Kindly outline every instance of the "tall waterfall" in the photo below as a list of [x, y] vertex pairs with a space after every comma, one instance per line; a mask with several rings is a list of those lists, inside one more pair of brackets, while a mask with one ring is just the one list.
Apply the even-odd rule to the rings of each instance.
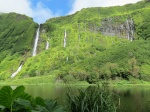
[[131, 32], [132, 38], [131, 36], [131, 41], [133, 41], [134, 37], [134, 22], [132, 18], [131, 19]]
[[129, 41], [130, 39], [130, 28], [128, 20], [126, 20], [127, 26], [127, 37]]
[[49, 49], [49, 45], [50, 47], [49, 43], [50, 45], [49, 40], [49, 38], [46, 42], [46, 50]]
[[66, 39], [67, 35], [66, 30], [65, 28], [65, 32], [64, 41], [64, 47], [66, 47]]
[[37, 51], [37, 47], [39, 38], [40, 28], [40, 24], [38, 30], [37, 28], [36, 36], [34, 44], [33, 52], [32, 56], [36, 56]]
[[11, 78], [15, 77], [21, 70], [23, 65], [23, 61], [22, 61], [16, 72], [14, 72], [11, 76]]

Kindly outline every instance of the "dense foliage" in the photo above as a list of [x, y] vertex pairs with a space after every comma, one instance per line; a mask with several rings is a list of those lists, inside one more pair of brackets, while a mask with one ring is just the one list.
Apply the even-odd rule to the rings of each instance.
[[85, 90], [86, 91], [80, 90], [79, 91], [79, 95], [74, 95], [73, 91], [70, 90], [67, 94], [67, 96], [69, 108], [71, 111], [72, 112], [116, 112], [117, 108], [117, 103], [116, 105], [112, 97], [112, 96], [115, 97], [114, 95], [109, 93], [109, 92], [102, 90], [101, 91], [99, 87], [92, 87]]
[[[149, 42], [149, 31], [150, 33], [149, 22], [150, 18], [148, 15], [150, 11], [150, 3], [144, 2], [139, 2], [135, 4], [128, 4], [124, 6], [120, 6], [101, 8], [93, 8], [83, 9], [75, 14], [64, 17], [60, 17], [51, 19], [46, 22], [46, 23], [41, 25], [41, 29], [39, 49], [40, 54], [35, 57], [29, 58], [26, 62], [23, 69], [20, 73], [19, 78], [28, 77], [40, 76], [47, 75], [55, 75], [53, 82], [58, 81], [62, 81], [70, 83], [76, 81], [86, 81], [89, 83], [95, 83], [102, 80], [122, 80], [120, 79], [129, 80], [136, 79], [148, 81], [150, 80], [150, 74], [149, 51], [150, 47]], [[133, 19], [135, 27], [134, 41], [132, 42], [128, 41], [127, 39], [115, 37], [106, 36], [102, 35], [99, 29], [101, 26], [101, 21], [106, 18], [118, 18], [118, 24], [124, 21], [129, 17]], [[64, 40], [65, 30], [66, 28], [67, 36], [66, 47], [64, 47]], [[50, 45], [50, 49], [46, 50], [45, 51], [46, 41], [49, 41]]]
[[65, 112], [65, 110], [62, 106], [57, 104], [57, 101], [53, 100], [45, 99], [45, 100], [39, 97], [34, 98], [30, 95], [27, 93], [23, 91], [25, 91], [25, 87], [23, 86], [19, 86], [14, 89], [14, 90], [9, 86], [3, 86], [1, 90], [0, 91], [0, 112]]
[[0, 14], [0, 52], [0, 79], [4, 79], [10, 77], [12, 73], [12, 72], [16, 71], [17, 68], [21, 62], [21, 61], [25, 61], [31, 54], [34, 38], [35, 33], [37, 25], [34, 23], [32, 19], [24, 15], [17, 14], [13, 13], [8, 13], [10, 14], [1, 13], [3, 14]]
[[[64, 82], [70, 83], [78, 81], [85, 81], [89, 83], [96, 83], [100, 81], [107, 80], [126, 80], [130, 81], [134, 79], [148, 81], [150, 80], [150, 55], [149, 51], [150, 47], [149, 43], [150, 41], [150, 15], [149, 17], [150, 9], [150, 3], [148, 2], [142, 1], [135, 4], [128, 4], [123, 6], [105, 7], [99, 7], [83, 9], [75, 14], [67, 16], [54, 18], [47, 20], [47, 22], [41, 25], [40, 30], [40, 38], [38, 46], [38, 55], [27, 59], [25, 54], [32, 49], [31, 45], [32, 41], [30, 40], [23, 44], [23, 47], [19, 47], [18, 48], [19, 44], [15, 45], [15, 47], [8, 47], [12, 49], [10, 55], [15, 52], [20, 52], [8, 57], [4, 60], [3, 54], [0, 58], [2, 60], [0, 67], [2, 72], [1, 76], [7, 73], [3, 71], [7, 68], [6, 62], [11, 61], [11, 65], [15, 64], [10, 60], [14, 60], [14, 58], [21, 54], [26, 58], [22, 58], [25, 60], [22, 71], [17, 75], [16, 79], [20, 79], [24, 78], [24, 80], [36, 76], [40, 83], [44, 80], [47, 82]], [[111, 22], [115, 22], [115, 24], [121, 24], [125, 22], [128, 18], [132, 18], [134, 22], [134, 41], [130, 41], [125, 38], [119, 38], [116, 36], [106, 36], [101, 33], [102, 22], [109, 17], [109, 19], [116, 18]], [[21, 40], [19, 41], [22, 45], [23, 35], [26, 34], [30, 34], [28, 38], [34, 35], [35, 27], [35, 23], [33, 26], [29, 25], [33, 30], [29, 30], [29, 28], [25, 27], [31, 33], [23, 33], [21, 37], [16, 39], [16, 41]], [[64, 41], [65, 29], [67, 34], [66, 39], [66, 47], [64, 47]], [[47, 40], [50, 44], [50, 48], [47, 50], [45, 50]], [[14, 32], [15, 35], [20, 35], [19, 31], [16, 33]], [[7, 36], [5, 37], [9, 37], [9, 32], [6, 32]], [[10, 67], [9, 72], [14, 71]], [[20, 32], [25, 31], [22, 28]], [[6, 56], [5, 52], [2, 53]]]
[[0, 91], [0, 112], [101, 112], [99, 111], [106, 112], [116, 112], [118, 100], [118, 96], [116, 101], [114, 98], [112, 98], [113, 94], [103, 90], [100, 90], [99, 86], [94, 87], [90, 87], [85, 90], [85, 91], [81, 90], [77, 90], [80, 92], [78, 94], [74, 94], [71, 89], [68, 89], [66, 102], [63, 106], [58, 104], [56, 100], [44, 99], [40, 98], [42, 97], [37, 97], [35, 98], [25, 92], [25, 87], [23, 86], [19, 86], [14, 88], [16, 89], [12, 89], [12, 87], [8, 86], [3, 86]]

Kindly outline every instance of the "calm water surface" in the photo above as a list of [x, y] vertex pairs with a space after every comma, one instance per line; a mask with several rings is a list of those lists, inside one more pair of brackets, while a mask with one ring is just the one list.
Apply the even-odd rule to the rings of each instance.
[[[129, 87], [125, 86], [121, 86], [117, 87], [111, 87], [105, 88], [111, 92], [115, 93], [116, 95], [120, 96], [120, 106], [118, 108], [118, 112], [150, 112], [150, 86], [133, 86]], [[26, 92], [34, 96], [34, 97], [39, 96], [45, 99], [57, 99], [59, 103], [64, 104], [65, 104], [65, 100], [67, 88], [66, 86], [55, 85], [51, 86], [47, 86], [43, 85], [45, 86], [25, 86], [26, 90]], [[75, 94], [79, 88], [86, 89], [90, 87], [85, 86], [71, 86], [71, 87]]]

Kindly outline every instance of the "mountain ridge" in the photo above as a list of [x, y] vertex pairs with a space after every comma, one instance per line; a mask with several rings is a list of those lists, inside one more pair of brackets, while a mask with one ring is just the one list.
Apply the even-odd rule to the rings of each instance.
[[[86, 81], [89, 83], [95, 83], [104, 80], [127, 80], [129, 81], [133, 79], [149, 81], [150, 79], [150, 72], [148, 68], [150, 68], [149, 58], [149, 54], [148, 50], [150, 47], [148, 43], [150, 38], [149, 35], [150, 28], [149, 26], [150, 22], [150, 18], [148, 15], [150, 11], [150, 3], [144, 2], [139, 2], [135, 4], [130, 4], [122, 6], [109, 7], [101, 8], [93, 8], [83, 9], [75, 14], [63, 17], [59, 17], [47, 20], [46, 23], [40, 25], [40, 35], [38, 47], [38, 55], [34, 57], [30, 57], [29, 54], [24, 64], [22, 69], [13, 80], [16, 80], [24, 78], [27, 79], [30, 77], [40, 77], [43, 81], [42, 76], [50, 76], [50, 81], [55, 82], [59, 81], [71, 83], [75, 81]], [[119, 30], [114, 30], [115, 32], [119, 32], [122, 24], [125, 30], [120, 39], [117, 35], [111, 36], [102, 34], [101, 29], [104, 28], [102, 22], [109, 23], [108, 28], [104, 29], [108, 32], [114, 28], [119, 28]], [[134, 42], [127, 41], [127, 34], [132, 32], [128, 32], [127, 25], [128, 18], [133, 19], [134, 23], [133, 30], [134, 28]], [[50, 45], [49, 50], [45, 50], [47, 41]], [[109, 22], [104, 20], [109, 18], [114, 18]], [[37, 28], [37, 24], [35, 24], [34, 29]], [[66, 42], [66, 46], [64, 48], [64, 42]], [[141, 57], [144, 53], [145, 58]], [[33, 43], [34, 39], [29, 41]], [[115, 26], [116, 23], [119, 26]], [[34, 34], [32, 30], [33, 35]], [[31, 54], [31, 48], [30, 51]]]

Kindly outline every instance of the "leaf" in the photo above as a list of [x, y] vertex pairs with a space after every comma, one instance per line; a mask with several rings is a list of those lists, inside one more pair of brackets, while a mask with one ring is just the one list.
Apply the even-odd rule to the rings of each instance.
[[[15, 109], [12, 109], [16, 112], [30, 112], [29, 111], [31, 107], [31, 104], [29, 100], [25, 100], [25, 99], [18, 98], [18, 99], [14, 101], [13, 108]], [[24, 110], [25, 111], [23, 111], [23, 110]]]
[[0, 105], [0, 110], [2, 110], [6, 108], [2, 105]]
[[46, 108], [48, 112], [66, 112], [63, 107], [57, 104], [57, 101], [47, 100], [45, 100], [45, 106], [46, 104], [45, 108]]
[[13, 91], [13, 95], [12, 95], [14, 99], [18, 98], [20, 96], [24, 93], [25, 87], [23, 86], [19, 86], [14, 90]]
[[24, 94], [21, 94], [20, 98], [23, 99], [25, 99], [31, 101], [32, 96], [27, 93], [22, 93]]
[[24, 99], [18, 98], [19, 99], [15, 100], [15, 104], [16, 103], [23, 106], [29, 106], [27, 107], [31, 106], [30, 101]]
[[3, 89], [0, 90], [0, 104], [4, 106], [6, 107], [4, 108], [10, 108], [14, 101], [15, 100], [22, 95], [23, 95], [25, 89], [24, 86], [19, 86], [15, 89], [14, 90], [9, 86], [5, 86], [1, 88]]
[[34, 101], [35, 106], [36, 105], [39, 105], [44, 106], [45, 104], [44, 105], [44, 100], [40, 97], [36, 97]]
[[12, 99], [12, 91], [13, 91], [11, 87], [9, 86], [5, 86], [1, 88], [3, 89], [0, 90], [0, 104], [6, 107], [6, 108], [10, 108], [11, 107]]

